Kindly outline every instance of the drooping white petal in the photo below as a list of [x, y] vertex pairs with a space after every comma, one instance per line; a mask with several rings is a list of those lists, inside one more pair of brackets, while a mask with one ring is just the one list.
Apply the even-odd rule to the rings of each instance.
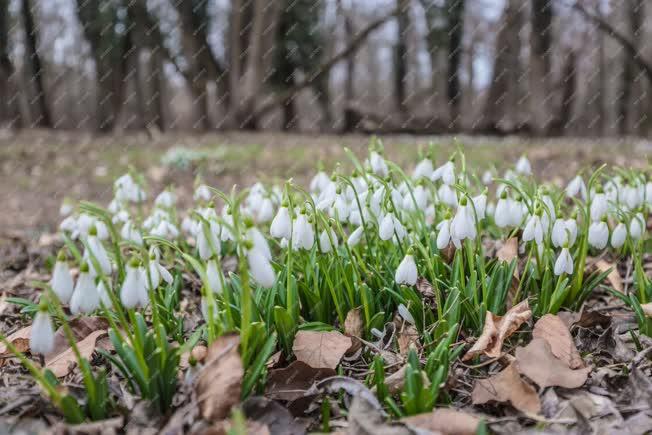
[[260, 252], [256, 249], [252, 249], [247, 252], [247, 260], [252, 279], [260, 286], [266, 288], [271, 288], [274, 284], [276, 280], [276, 275], [269, 260]]
[[93, 276], [87, 272], [81, 272], [79, 276], [70, 301], [70, 309], [73, 314], [82, 313], [90, 313], [99, 307], [99, 296], [95, 285]]
[[52, 278], [50, 282], [52, 289], [62, 303], [66, 304], [69, 302], [73, 292], [74, 284], [67, 262], [63, 261], [56, 261], [54, 268]]
[[395, 282], [398, 284], [405, 284], [411, 286], [415, 285], [417, 280], [417, 273], [418, 275], [416, 264], [412, 255], [406, 255], [397, 268], [395, 274]]
[[30, 336], [30, 352], [36, 354], [49, 355], [54, 349], [54, 331], [50, 317], [47, 311], [38, 311], [35, 316], [32, 325]]

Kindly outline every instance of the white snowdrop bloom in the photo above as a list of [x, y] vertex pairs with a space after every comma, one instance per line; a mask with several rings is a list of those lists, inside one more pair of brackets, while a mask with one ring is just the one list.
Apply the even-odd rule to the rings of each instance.
[[114, 184], [115, 198], [121, 201], [128, 201], [136, 203], [144, 201], [146, 198], [146, 194], [142, 188], [134, 181], [130, 174], [125, 174], [117, 179]]
[[176, 197], [174, 193], [168, 190], [166, 190], [158, 194], [155, 200], [155, 205], [162, 207], [169, 208], [173, 207], [176, 203]]
[[[152, 290], [157, 289], [159, 285], [162, 278], [167, 284], [171, 284], [173, 282], [173, 278], [169, 271], [165, 267], [160, 264], [158, 258], [150, 259], [148, 270], [149, 269], [149, 282], [146, 277], [145, 277], [147, 286]], [[151, 286], [148, 284], [151, 280]]]
[[473, 206], [473, 210], [478, 221], [484, 219], [487, 205], [487, 194], [480, 194], [472, 198]]
[[645, 229], [644, 224], [645, 221], [642, 213], [637, 213], [630, 222], [629, 227], [629, 232], [632, 239], [636, 240], [640, 239], [643, 234]]
[[[359, 210], [357, 209], [353, 209], [349, 215], [349, 223], [353, 225], [358, 226], [362, 224], [362, 215], [361, 215]], [[366, 219], [366, 214], [365, 217]]]
[[131, 221], [127, 221], [123, 226], [120, 233], [121, 237], [126, 241], [130, 241], [138, 245], [142, 245], [143, 242], [141, 234]]
[[519, 226], [522, 222], [528, 211], [527, 206], [521, 201], [512, 199], [510, 203], [510, 220], [512, 221], [509, 223], [513, 226]]
[[378, 153], [373, 150], [370, 154], [368, 161], [371, 168], [373, 172], [377, 175], [381, 177], [386, 177], [389, 173], [387, 165], [383, 157]]
[[269, 260], [257, 249], [250, 249], [247, 253], [247, 260], [252, 279], [259, 285], [264, 288], [271, 288], [274, 284], [276, 280], [276, 275]]
[[255, 227], [250, 227], [246, 233], [247, 238], [253, 243], [253, 249], [259, 250], [261, 254], [265, 256], [266, 259], [271, 260], [272, 256], [270, 248], [268, 243], [261, 231]]
[[551, 240], [555, 247], [561, 247], [565, 245], [572, 246], [574, 245], [577, 235], [577, 222], [573, 219], [564, 219], [560, 218], [555, 221], [552, 229]]
[[61, 205], [60, 204], [59, 212], [60, 216], [65, 217], [69, 216], [72, 212], [73, 212], [74, 208], [69, 201], [63, 201]]
[[431, 160], [427, 158], [424, 158], [418, 163], [414, 169], [413, 174], [413, 179], [417, 180], [421, 178], [430, 178], [433, 172], [433, 164]]
[[[405, 210], [414, 211], [417, 209], [421, 210], [425, 210], [427, 208], [428, 198], [428, 191], [421, 185], [417, 185], [411, 193], [408, 191], [403, 197], [402, 205]], [[416, 208], [414, 207], [416, 202]]]
[[616, 249], [620, 248], [624, 245], [627, 235], [627, 228], [624, 223], [620, 222], [613, 230], [611, 236], [611, 246]]
[[30, 340], [29, 344], [31, 353], [36, 354], [49, 355], [54, 349], [55, 333], [47, 308], [44, 307], [43, 309], [39, 309], [34, 318], [30, 334]]
[[113, 307], [112, 301], [103, 280], [99, 279], [96, 290], [98, 294], [100, 302], [107, 308], [109, 309]]
[[[76, 220], [74, 216], [69, 216], [62, 220], [58, 228], [62, 231], [72, 233], [77, 233], [78, 231], [77, 218]], [[76, 236], [72, 238], [76, 238]]]
[[264, 198], [261, 202], [256, 215], [256, 222], [262, 223], [267, 222], [273, 219], [274, 215], [274, 206], [272, 200], [269, 198]]
[[451, 240], [450, 233], [450, 219], [447, 219], [440, 221], [436, 228], [438, 230], [436, 242], [437, 248], [441, 250], [447, 247]]
[[477, 232], [475, 221], [473, 217], [473, 213], [466, 201], [466, 198], [463, 198], [451, 223], [450, 227], [451, 239], [463, 240], [468, 238], [471, 239], [475, 239]]
[[483, 173], [482, 178], [482, 183], [486, 185], [490, 185], [493, 181], [493, 175], [490, 170], [487, 170]]
[[299, 214], [293, 224], [292, 239], [292, 248], [295, 250], [302, 249], [311, 250], [315, 240], [314, 230], [305, 213], [299, 213]]
[[494, 217], [496, 208], [496, 204], [493, 202], [488, 202], [485, 212], [486, 216], [489, 216]]
[[404, 319], [407, 322], [413, 325], [415, 324], [415, 322], [414, 318], [408, 309], [404, 304], [399, 304], [397, 311], [400, 317]]
[[591, 204], [590, 209], [590, 216], [592, 221], [597, 221], [601, 220], [603, 216], [607, 213], [608, 209], [608, 203], [607, 198], [605, 194], [601, 192], [594, 194]]
[[605, 248], [607, 244], [609, 237], [609, 229], [606, 222], [602, 221], [592, 222], [589, 228], [588, 239], [588, 243], [593, 247], [600, 250]]
[[213, 259], [209, 259], [206, 265], [206, 275], [209, 287], [215, 293], [222, 293], [222, 281], [221, 274], [216, 258], [211, 258]]
[[197, 231], [197, 222], [194, 220], [189, 216], [185, 216], [182, 221], [181, 224], [181, 230], [186, 234], [190, 235], [194, 235]]
[[275, 238], [284, 238], [289, 239], [291, 236], [291, 220], [289, 211], [287, 207], [282, 205], [278, 210], [276, 215], [272, 221], [270, 228], [270, 235]]
[[401, 262], [396, 270], [395, 275], [395, 282], [400, 285], [401, 284], [405, 284], [411, 286], [415, 285], [417, 280], [417, 269], [415, 261], [413, 255], [407, 254]]
[[526, 242], [534, 240], [538, 246], [543, 242], [544, 231], [540, 215], [534, 214], [529, 217], [523, 232], [522, 239]]
[[630, 210], [635, 209], [640, 203], [640, 198], [638, 188], [633, 186], [624, 186], [623, 193], [623, 201], [626, 207]]
[[445, 185], [451, 185], [455, 183], [455, 167], [453, 162], [449, 161], [444, 164], [433, 171], [431, 178], [432, 181], [436, 181], [440, 178]]
[[220, 240], [218, 236], [220, 233], [220, 226], [214, 221], [210, 221], [208, 225], [200, 222], [196, 236], [197, 244], [199, 255], [202, 260], [206, 260], [214, 255], [218, 255], [221, 251], [221, 247]]
[[567, 247], [564, 247], [561, 251], [555, 263], [554, 267], [554, 271], [555, 275], [561, 275], [564, 273], [571, 275], [573, 272], [573, 259]]
[[544, 209], [543, 207], [544, 214], [542, 217], [542, 221], [544, 228], [544, 233], [548, 231], [549, 224], [556, 220], [556, 215], [555, 206], [550, 196], [548, 195], [542, 195], [542, 201], [545, 205]]
[[399, 190], [392, 188], [390, 191], [390, 193], [392, 201], [397, 208], [399, 208], [402, 206], [403, 196]]
[[646, 183], [644, 196], [646, 201], [648, 205], [652, 206], [652, 181], [650, 181]]
[[89, 253], [85, 252], [84, 257], [85, 259], [90, 260], [89, 264], [93, 270], [94, 268], [94, 262], [90, 261], [91, 258], [90, 254], [95, 257], [95, 259], [99, 265], [103, 274], [108, 275], [111, 273], [112, 269], [111, 263], [106, 250], [101, 242], [93, 232], [95, 230], [91, 230], [91, 234], [88, 236], [87, 241]]
[[407, 231], [400, 221], [399, 219], [394, 216], [392, 216], [393, 220], [394, 232], [395, 233], [394, 242], [400, 241], [404, 239], [407, 235]]
[[136, 261], [132, 261], [126, 268], [126, 275], [120, 291], [120, 300], [124, 307], [129, 308], [134, 308], [139, 306], [146, 307], [149, 302], [147, 287], [147, 280], [145, 271]]
[[437, 196], [440, 202], [451, 207], [456, 207], [458, 203], [457, 196], [454, 190], [450, 186], [446, 184], [442, 184], [439, 188], [437, 192]]
[[385, 194], [384, 187], [374, 191], [369, 200], [369, 210], [372, 215], [376, 218], [381, 218], [382, 213], [382, 209], [381, 204]]
[[336, 212], [340, 222], [346, 222], [350, 214], [350, 209], [349, 205], [346, 200], [345, 195], [338, 193], [335, 198], [334, 204], [332, 209], [330, 210], [329, 215], [334, 218]]
[[200, 184], [195, 190], [193, 197], [195, 201], [210, 201], [212, 197], [212, 193], [210, 189], [207, 185], [203, 184]]
[[495, 209], [494, 216], [494, 220], [496, 224], [499, 228], [503, 228], [511, 225], [512, 221], [511, 211], [512, 207], [512, 199], [507, 197], [506, 195], [502, 195], [498, 201]]
[[364, 227], [360, 226], [359, 226], [350, 234], [347, 240], [347, 244], [349, 247], [353, 247], [357, 245], [360, 241], [363, 235], [364, 229]]
[[391, 239], [394, 235], [394, 217], [392, 213], [387, 213], [382, 219], [380, 223], [379, 230], [379, 236], [381, 240], [385, 241]]
[[151, 232], [152, 235], [160, 237], [171, 241], [176, 239], [179, 235], [179, 230], [175, 225], [170, 222], [166, 220], [162, 220]]
[[572, 179], [567, 186], [565, 190], [567, 197], [575, 197], [579, 194], [584, 201], [587, 197], [587, 188], [581, 176], [578, 175]]
[[60, 255], [55, 264], [52, 277], [50, 281], [50, 286], [61, 302], [61, 303], [66, 304], [69, 302], [73, 292], [74, 284], [67, 261], [65, 260], [65, 256]]
[[90, 313], [99, 307], [99, 298], [93, 276], [89, 272], [89, 267], [87, 263], [83, 263], [80, 267], [80, 271], [70, 302], [70, 309], [73, 314], [84, 313]]
[[532, 170], [530, 162], [527, 158], [526, 156], [521, 156], [517, 162], [515, 166], [515, 168], [516, 172], [525, 175], [530, 175], [532, 174]]
[[319, 239], [319, 245], [321, 253], [328, 253], [338, 246], [338, 241], [337, 236], [334, 230], [330, 227], [330, 239], [329, 234], [325, 228], [321, 233]]
[[218, 233], [220, 237], [220, 240], [225, 241], [232, 241], [236, 240], [229, 227], [233, 227], [233, 217], [231, 213], [225, 208], [222, 213], [222, 218], [226, 225], [220, 226], [216, 228], [220, 228], [219, 229]]
[[112, 221], [114, 224], [125, 223], [130, 220], [130, 216], [128, 211], [124, 210], [120, 210], [112, 216]]
[[327, 185], [331, 182], [330, 178], [324, 171], [320, 171], [313, 177], [310, 183], [310, 188], [311, 192], [319, 193], [325, 189]]
[[429, 204], [425, 210], [425, 219], [427, 224], [429, 225], [433, 225], [436, 215], [436, 210], [434, 204]]

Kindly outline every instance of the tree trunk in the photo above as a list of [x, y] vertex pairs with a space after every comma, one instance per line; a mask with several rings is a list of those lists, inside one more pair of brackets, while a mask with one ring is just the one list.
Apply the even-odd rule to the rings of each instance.
[[[359, 121], [356, 111], [352, 107], [355, 96], [354, 80], [355, 76], [355, 60], [354, 56], [348, 56], [345, 61], [346, 69], [346, 75], [344, 87], [344, 101], [343, 120], [342, 133], [348, 133], [354, 131]], [[338, 0], [337, 4], [338, 8], [338, 13], [342, 16], [345, 38], [345, 43], [348, 45], [352, 39], [354, 30], [352, 20], [350, 16], [351, 11], [347, 11], [342, 4], [341, 0]]]
[[26, 54], [28, 62], [36, 92], [36, 98], [39, 112], [34, 123], [36, 126], [48, 128], [52, 128], [52, 118], [48, 107], [44, 82], [44, 72], [42, 68], [40, 56], [38, 52], [38, 41], [37, 30], [33, 14], [29, 0], [22, 0], [22, 13], [25, 29]]
[[9, 102], [10, 100], [10, 78], [13, 73], [13, 66], [10, 58], [9, 39], [9, 0], [0, 0], [0, 125], [10, 123], [12, 115]]
[[398, 27], [397, 40], [394, 53], [394, 79], [395, 103], [401, 118], [405, 118], [408, 116], [407, 95], [408, 53], [407, 41], [410, 23], [409, 12], [410, 14], [410, 0], [397, 0], [397, 7], [399, 11], [397, 17]]
[[[598, 107], [598, 122], [601, 136], [606, 135], [607, 119], [606, 92], [607, 92], [607, 65], [605, 53], [605, 37], [604, 33], [599, 31], [598, 34], [598, 58], [599, 66], [598, 64], [599, 71], [598, 76], [599, 84]], [[602, 19], [604, 19], [604, 15], [601, 8], [598, 0], [596, 3], [597, 5], [598, 16]]]
[[502, 134], [516, 130], [518, 123], [515, 118], [515, 112], [517, 104], [517, 90], [515, 85], [518, 81], [519, 60], [520, 46], [519, 33], [522, 22], [520, 7], [517, 0], [508, 0], [500, 22], [500, 26], [496, 38], [495, 54], [493, 68], [493, 78], [489, 89], [485, 106], [484, 124], [483, 128], [489, 132]]
[[576, 59], [577, 57], [575, 51], [571, 49], [568, 55], [567, 55], [563, 73], [563, 89], [561, 106], [559, 120], [560, 122], [557, 133], [560, 134], [564, 134], [573, 127], [573, 109], [577, 88]]
[[461, 94], [461, 90], [459, 76], [459, 72], [463, 48], [462, 44], [464, 31], [464, 20], [465, 0], [448, 0], [447, 4], [448, 18], [448, 37], [449, 35], [448, 48], [447, 97], [450, 110], [450, 121], [451, 127], [455, 128], [459, 123]]
[[[628, 133], [630, 124], [630, 118], [635, 114], [631, 112], [631, 98], [633, 94], [633, 89], [635, 85], [634, 81], [637, 71], [636, 65], [629, 55], [623, 54], [623, 72], [621, 86], [621, 94], [618, 103], [619, 116], [618, 119], [618, 129], [620, 134], [624, 135]], [[640, 41], [642, 32], [643, 10], [643, 0], [627, 0], [627, 6], [625, 9], [627, 24], [630, 30], [630, 40], [636, 51], [636, 56], [640, 56]], [[634, 123], [638, 123], [637, 119]]]
[[[532, 112], [532, 125], [537, 133], [544, 134], [548, 131], [552, 116], [548, 103], [551, 89], [552, 47], [553, 28], [552, 27], [554, 14], [552, 0], [531, 0], [530, 60], [530, 84], [529, 89], [531, 94], [530, 103], [530, 108]], [[562, 119], [562, 123], [567, 121]]]

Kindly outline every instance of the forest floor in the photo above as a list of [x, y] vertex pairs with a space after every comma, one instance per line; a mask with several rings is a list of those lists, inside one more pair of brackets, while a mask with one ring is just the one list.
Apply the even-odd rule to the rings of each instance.
[[[365, 153], [369, 137], [361, 135], [338, 136], [270, 133], [220, 133], [201, 135], [167, 134], [153, 139], [142, 135], [100, 137], [75, 133], [26, 131], [13, 136], [0, 135], [0, 331], [11, 333], [30, 323], [17, 307], [4, 299], [9, 296], [37, 299], [31, 282], [49, 280], [48, 266], [57, 245], [52, 236], [60, 220], [59, 207], [64, 199], [94, 201], [104, 205], [112, 198], [112, 180], [131, 169], [144, 174], [152, 194], [173, 183], [182, 208], [192, 200], [193, 184], [197, 178], [226, 191], [234, 184], [247, 186], [257, 180], [267, 181], [282, 180], [291, 176], [303, 183], [321, 161], [327, 171], [337, 162], [347, 162], [346, 147], [359, 157]], [[641, 335], [633, 343], [629, 333], [633, 322], [632, 312], [603, 289], [589, 300], [580, 313], [567, 312], [561, 316], [582, 356], [591, 362], [593, 375], [582, 389], [549, 388], [541, 397], [542, 415], [519, 414], [504, 405], [482, 407], [491, 430], [500, 433], [524, 433], [545, 427], [551, 433], [644, 433], [652, 427], [652, 384], [648, 378], [652, 365], [646, 358], [652, 346], [652, 341]], [[494, 166], [502, 172], [522, 155], [527, 155], [538, 178], [562, 185], [581, 168], [603, 163], [640, 168], [649, 164], [652, 142], [636, 139], [541, 139], [473, 137], [457, 137], [464, 149], [468, 164], [480, 170]], [[0, 356], [0, 433], [21, 430], [31, 433], [158, 433], [164, 425], [167, 433], [182, 433], [182, 426], [194, 418], [180, 405], [167, 421], [150, 419], [124, 390], [118, 394], [131, 413], [126, 422], [118, 417], [98, 425], [90, 424], [74, 430], [64, 426], [33, 381], [28, 381], [17, 364], [6, 364], [5, 357]], [[412, 167], [420, 150], [431, 141], [440, 145], [441, 155], [434, 158], [440, 163], [457, 145], [452, 137], [383, 136], [387, 156], [407, 169]], [[463, 398], [453, 404], [456, 409], [469, 409], [469, 387], [497, 364], [498, 359], [473, 366], [458, 362], [446, 386]], [[349, 410], [349, 430], [358, 425], [358, 434], [395, 434], [414, 433], [384, 423], [370, 410]], [[617, 277], [609, 276], [611, 287], [632, 286], [632, 262], [605, 257], [599, 260], [615, 266]], [[440, 416], [441, 421], [450, 420], [450, 427], [419, 426], [414, 419], [410, 424], [431, 429], [432, 433], [469, 433], [467, 414]], [[199, 322], [196, 299], [183, 314], [188, 322]], [[82, 389], [77, 370], [66, 377], [70, 389]], [[509, 342], [511, 349], [500, 356], [511, 362], [509, 353], [525, 340], [523, 335]], [[275, 408], [266, 415], [283, 420], [289, 412]], [[342, 364], [345, 373], [355, 373], [355, 362]], [[646, 272], [652, 273], [652, 257], [646, 255]], [[513, 396], [510, 400], [515, 407], [526, 398]], [[467, 429], [453, 429], [458, 422]], [[279, 374], [287, 368], [274, 368]], [[181, 405], [191, 400], [184, 396]]]

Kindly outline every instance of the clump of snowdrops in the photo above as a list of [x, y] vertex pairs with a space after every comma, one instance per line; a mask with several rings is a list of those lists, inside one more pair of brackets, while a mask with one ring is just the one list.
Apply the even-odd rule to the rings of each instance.
[[[133, 172], [114, 181], [114, 198], [106, 208], [85, 202], [61, 210], [67, 214], [60, 227], [64, 244], [34, 316], [31, 354], [47, 354], [52, 348], [54, 323], [66, 326], [71, 317], [95, 314], [108, 319], [114, 352], [102, 352], [133, 393], [149, 400], [163, 413], [169, 406], [178, 386], [179, 357], [201, 340], [210, 343], [228, 331], [240, 333], [240, 352], [245, 370], [243, 397], [261, 390], [264, 385], [267, 359], [279, 348], [290, 359], [296, 331], [342, 329], [349, 311], [360, 309], [366, 340], [383, 340], [383, 327], [397, 316], [417, 330], [422, 348], [410, 350], [406, 388], [394, 398], [382, 387], [385, 371], [382, 357], [374, 358], [368, 382], [396, 416], [424, 412], [448, 397], [439, 390], [461, 348], [454, 344], [460, 331], [477, 335], [482, 329], [486, 311], [503, 315], [509, 305], [528, 299], [536, 316], [580, 307], [609, 272], [587, 270], [587, 259], [605, 254], [632, 258], [634, 280], [628, 292], [618, 294], [638, 315], [640, 333], [652, 334], [650, 322], [643, 314], [640, 305], [652, 301], [652, 284], [642, 268], [643, 252], [650, 247], [645, 228], [652, 205], [652, 182], [645, 172], [600, 167], [575, 174], [566, 187], [539, 183], [534, 179], [528, 159], [523, 157], [500, 177], [494, 168], [481, 174], [467, 166], [461, 149], [449, 156], [438, 155], [432, 145], [409, 173], [384, 157], [382, 144], [374, 139], [364, 162], [349, 153], [353, 171], [318, 172], [304, 188], [291, 180], [275, 186], [260, 184], [226, 193], [197, 181], [191, 209], [180, 211], [172, 188], [158, 194], [150, 207], [144, 180]], [[78, 354], [89, 397], [81, 401], [61, 393], [56, 380], [12, 348], [69, 421], [103, 418], [110, 408], [105, 373], [95, 370]], [[183, 286], [195, 289], [204, 323], [194, 331], [185, 330], [179, 312], [179, 292]], [[519, 255], [503, 262], [487, 252], [515, 237]], [[237, 259], [236, 271], [225, 272], [225, 259]], [[75, 280], [70, 270], [79, 269]]]

